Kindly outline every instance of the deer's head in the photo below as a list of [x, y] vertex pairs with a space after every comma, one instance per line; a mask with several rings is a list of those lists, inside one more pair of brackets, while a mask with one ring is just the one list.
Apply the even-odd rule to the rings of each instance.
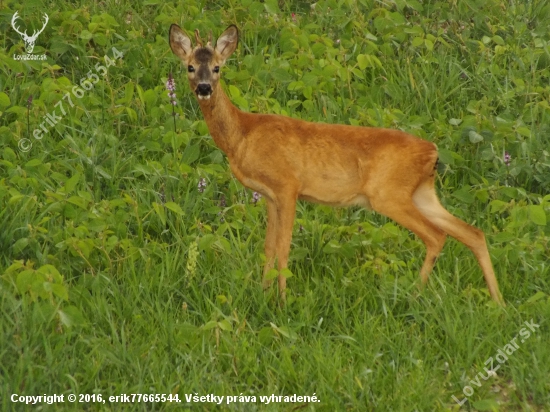
[[215, 47], [212, 47], [210, 34], [208, 42], [204, 45], [199, 36], [198, 30], [194, 31], [197, 45], [193, 48], [191, 39], [186, 35], [178, 25], [172, 24], [170, 28], [169, 42], [172, 50], [184, 63], [187, 67], [188, 78], [191, 88], [200, 100], [208, 100], [212, 95], [216, 88], [220, 76], [219, 72], [228, 57], [233, 53], [237, 46], [238, 40], [238, 30], [236, 26], [232, 25], [227, 28], [217, 40]]

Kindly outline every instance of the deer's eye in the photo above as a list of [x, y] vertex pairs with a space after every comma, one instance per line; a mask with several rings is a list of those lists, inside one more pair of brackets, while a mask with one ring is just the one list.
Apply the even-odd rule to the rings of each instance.
[[213, 70], [215, 74], [216, 73], [219, 73], [220, 68], [219, 66], [215, 66]]
[[188, 68], [188, 72], [190, 72], [190, 73], [195, 71], [195, 68], [191, 65], [189, 65]]

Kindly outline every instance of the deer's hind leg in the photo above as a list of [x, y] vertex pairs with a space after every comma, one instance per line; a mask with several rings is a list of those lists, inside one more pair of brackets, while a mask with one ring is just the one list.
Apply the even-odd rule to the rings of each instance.
[[483, 272], [485, 280], [492, 298], [497, 302], [504, 305], [503, 301], [494, 272], [487, 246], [484, 233], [480, 230], [459, 219], [448, 212], [440, 203], [435, 191], [434, 184], [434, 179], [433, 177], [424, 181], [416, 190], [413, 196], [413, 200], [415, 205], [425, 217], [444, 231], [468, 247], [475, 255]]
[[446, 234], [443, 230], [433, 223], [416, 208], [410, 196], [402, 196], [385, 199], [374, 199], [371, 203], [374, 210], [381, 214], [390, 218], [417, 235], [424, 243], [427, 249], [425, 259], [420, 272], [422, 285], [426, 283], [435, 263], [437, 257], [440, 253], [445, 242]]

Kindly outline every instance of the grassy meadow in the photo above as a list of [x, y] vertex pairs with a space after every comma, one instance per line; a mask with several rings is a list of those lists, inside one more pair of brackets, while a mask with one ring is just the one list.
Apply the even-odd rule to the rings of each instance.
[[[4, 411], [159, 411], [163, 410], [296, 411], [550, 411], [550, 2], [543, 0], [321, 0], [317, 1], [256, 0], [105, 0], [91, 3], [82, 0], [2, 0], [0, 4], [0, 407]], [[213, 143], [179, 59], [169, 50], [168, 31], [171, 23], [217, 37], [230, 23], [238, 25], [241, 35], [239, 48], [221, 71], [225, 89], [235, 105], [249, 112], [282, 114], [313, 121], [397, 128], [437, 143], [440, 151], [438, 190], [448, 211], [485, 231], [499, 284], [507, 306], [501, 309], [491, 301], [478, 263], [467, 247], [449, 238], [424, 291], [417, 288], [425, 247], [413, 234], [385, 218], [360, 208], [338, 209], [299, 202], [293, 234], [287, 304], [280, 306], [275, 289], [264, 292], [260, 287], [266, 219], [265, 202], [233, 178], [224, 155]], [[46, 55], [46, 60], [21, 60], [26, 45], [10, 23], [17, 10], [20, 31], [40, 29], [45, 12], [50, 18], [31, 54]], [[113, 402], [108, 397], [131, 393], [177, 395], [181, 402]], [[31, 405], [12, 402], [12, 396], [64, 395], [65, 402]], [[318, 401], [268, 402], [259, 396], [315, 396]], [[165, 84], [171, 72], [176, 82], [177, 105], [172, 106]], [[225, 395], [221, 405], [187, 396]], [[67, 402], [69, 393], [78, 395], [77, 403]]]

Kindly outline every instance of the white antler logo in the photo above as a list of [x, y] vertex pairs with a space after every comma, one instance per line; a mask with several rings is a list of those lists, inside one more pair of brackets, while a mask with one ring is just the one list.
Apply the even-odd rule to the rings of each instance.
[[19, 17], [17, 11], [13, 16], [11, 23], [14, 29], [22, 38], [25, 44], [25, 49], [28, 54], [32, 53], [38, 36], [45, 28], [49, 20], [48, 16], [45, 12], [44, 15], [45, 21], [42, 28], [38, 31], [35, 30], [32, 35], [33, 36], [28, 36], [26, 32], [21, 32], [15, 24], [16, 21]]

